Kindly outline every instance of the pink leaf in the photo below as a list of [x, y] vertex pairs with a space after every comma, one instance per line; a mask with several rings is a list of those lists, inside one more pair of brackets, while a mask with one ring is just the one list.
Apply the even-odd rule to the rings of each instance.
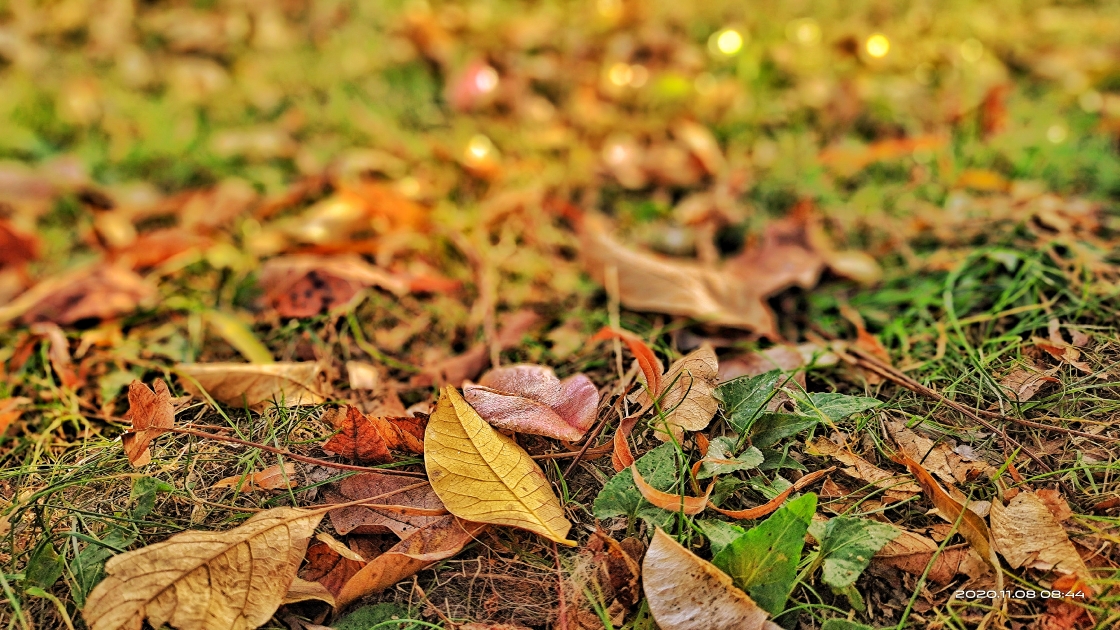
[[494, 369], [483, 375], [479, 384], [464, 384], [464, 397], [483, 419], [495, 427], [571, 441], [580, 440], [594, 421], [599, 400], [598, 393], [592, 381], [582, 374], [560, 381], [550, 367], [525, 364]]

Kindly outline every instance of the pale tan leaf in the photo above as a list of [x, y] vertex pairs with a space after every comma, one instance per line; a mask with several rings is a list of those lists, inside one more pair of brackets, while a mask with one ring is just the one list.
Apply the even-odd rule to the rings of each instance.
[[[684, 431], [698, 431], [706, 428], [718, 409], [718, 403], [712, 393], [718, 382], [718, 360], [714, 351], [710, 346], [705, 345], [673, 363], [661, 380], [663, 391], [654, 393], [659, 397], [658, 408], [664, 413], [664, 422], [659, 418], [652, 421], [655, 431], [654, 436], [663, 441], [668, 441], [671, 434], [679, 442], [683, 437]], [[644, 409], [653, 406], [653, 400], [647, 390], [643, 388], [634, 400]]]
[[106, 578], [89, 594], [83, 615], [91, 630], [112, 630], [138, 627], [145, 618], [156, 628], [166, 624], [182, 630], [221, 628], [255, 628], [267, 622], [282, 602], [293, 582], [311, 536], [325, 512], [290, 508], [275, 508], [255, 515], [234, 530], [215, 532], [186, 531], [165, 541], [115, 556], [105, 564]]
[[337, 539], [326, 532], [320, 532], [314, 537], [319, 541], [326, 545], [329, 549], [343, 558], [356, 562], [364, 563], [366, 560], [361, 554], [351, 549]]
[[445, 516], [435, 523], [416, 531], [382, 554], [373, 559], [345, 583], [336, 597], [336, 608], [340, 609], [362, 596], [383, 590], [436, 562], [455, 556], [488, 525], [466, 521], [453, 516]]
[[807, 445], [806, 452], [810, 454], [830, 457], [847, 466], [842, 471], [849, 476], [884, 490], [882, 496], [890, 502], [901, 502], [921, 492], [920, 487], [903, 476], [886, 471], [855, 455], [845, 448], [837, 445], [824, 437], [819, 437]]
[[643, 561], [642, 570], [643, 588], [652, 616], [662, 630], [710, 630], [718, 628], [745, 630], [779, 630], [779, 626], [768, 620], [768, 615], [744, 592], [733, 585], [731, 578], [713, 565], [690, 552], [658, 528]]
[[463, 397], [492, 426], [517, 432], [533, 434], [569, 441], [579, 441], [594, 422], [599, 400], [598, 391], [587, 376], [578, 374], [561, 382], [550, 367], [538, 365], [523, 364], [493, 369], [482, 376], [478, 384], [464, 383]]
[[1021, 402], [1030, 401], [1045, 384], [1061, 382], [1053, 374], [1057, 372], [1059, 368], [1053, 368], [1044, 371], [1036, 369], [1032, 366], [1015, 368], [1001, 379], [999, 384], [1008, 390], [1012, 399]]
[[174, 411], [168, 386], [162, 379], [156, 379], [153, 390], [136, 379], [129, 385], [129, 408], [124, 417], [132, 422], [131, 431], [122, 435], [122, 445], [132, 467], [141, 467], [149, 463], [151, 458], [149, 444], [159, 432], [154, 429], [169, 428], [174, 426]]
[[899, 535], [874, 554], [873, 562], [891, 566], [915, 576], [924, 575], [928, 566], [928, 578], [937, 584], [948, 584], [960, 573], [974, 578], [991, 571], [990, 566], [985, 562], [968, 546], [950, 546], [938, 553], [939, 546], [937, 542], [925, 536], [900, 528]]
[[299, 484], [296, 474], [296, 466], [292, 463], [287, 463], [282, 467], [278, 465], [274, 465], [250, 475], [237, 475], [225, 478], [213, 484], [212, 488], [239, 488], [239, 492], [250, 492], [258, 490], [276, 490], [293, 488]]
[[295, 576], [290, 586], [282, 601], [284, 605], [296, 603], [304, 601], [315, 600], [322, 601], [333, 607], [335, 603], [333, 596], [327, 588], [318, 582], [307, 581]]
[[[932, 440], [906, 427], [905, 421], [890, 421], [885, 424], [889, 432], [901, 450], [913, 460], [922, 463], [923, 467], [947, 484], [963, 483], [972, 479], [978, 475], [992, 468], [983, 462], [970, 462], [965, 460], [946, 443]], [[960, 501], [962, 497], [955, 497]]]
[[446, 386], [426, 429], [424, 444], [425, 466], [433, 489], [451, 513], [463, 519], [490, 524], [518, 527], [532, 531], [558, 543], [575, 546], [574, 542], [565, 538], [571, 526], [544, 473], [525, 451], [510, 438], [498, 432], [484, 421], [453, 387]]
[[991, 524], [994, 546], [1013, 568], [1027, 566], [1045, 571], [1052, 570], [1085, 578], [1089, 576], [1087, 567], [1063, 528], [1044, 501], [1030, 490], [1023, 489], [1005, 507], [1000, 500], [993, 502], [991, 513]]
[[377, 389], [380, 381], [380, 375], [376, 367], [370, 364], [356, 361], [347, 361], [345, 365], [349, 383], [350, 390], [373, 390]]
[[233, 406], [247, 406], [254, 409], [260, 409], [273, 402], [287, 406], [315, 405], [326, 401], [321, 390], [320, 376], [323, 367], [314, 361], [293, 363], [251, 364], [225, 363], [191, 364], [176, 364], [175, 371], [179, 374], [183, 388], [194, 395], [201, 396], [203, 390], [218, 402]]

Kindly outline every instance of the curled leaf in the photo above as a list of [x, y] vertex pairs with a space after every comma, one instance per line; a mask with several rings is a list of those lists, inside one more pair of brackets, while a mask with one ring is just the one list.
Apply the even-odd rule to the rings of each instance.
[[322, 445], [325, 450], [357, 461], [382, 463], [392, 461], [391, 450], [401, 450], [418, 454], [423, 453], [423, 434], [425, 422], [422, 418], [408, 417], [394, 417], [384, 418], [366, 415], [353, 406], [348, 406], [344, 412], [337, 410], [330, 410], [323, 415], [325, 420], [341, 430]]
[[155, 429], [174, 427], [174, 412], [168, 387], [162, 379], [155, 379], [154, 390], [136, 379], [129, 385], [129, 409], [124, 417], [132, 422], [131, 431], [122, 435], [122, 444], [132, 467], [141, 467], [149, 463], [151, 459], [149, 444], [158, 433]]
[[754, 520], [768, 515], [780, 508], [788, 497], [794, 492], [808, 487], [834, 470], [834, 467], [806, 474], [765, 504], [752, 508], [741, 510], [727, 510], [719, 508], [712, 504], [708, 506], [715, 511], [728, 517], [739, 520]]
[[106, 577], [89, 595], [82, 614], [91, 630], [111, 630], [139, 627], [146, 618], [154, 628], [167, 624], [182, 630], [225, 628], [255, 628], [267, 622], [283, 601], [293, 581], [310, 539], [324, 512], [287, 508], [276, 508], [256, 514], [234, 530], [215, 532], [186, 531], [165, 541], [115, 556], [105, 564]]
[[658, 407], [662, 412], [662, 416], [654, 422], [656, 438], [667, 442], [672, 434], [679, 442], [683, 437], [684, 431], [698, 431], [706, 428], [718, 409], [719, 404], [713, 393], [718, 381], [718, 361], [714, 350], [706, 345], [675, 361], [661, 380], [663, 390], [644, 390], [638, 394], [637, 401], [644, 409], [652, 406], [655, 398], [651, 398], [650, 391], [655, 391], [654, 397], [659, 398]]
[[241, 492], [250, 492], [258, 490], [272, 490], [289, 489], [298, 485], [295, 464], [289, 463], [283, 466], [275, 465], [250, 475], [236, 475], [218, 481], [211, 487], [218, 488], [228, 487], [237, 489]]
[[661, 392], [662, 364], [653, 352], [639, 337], [627, 331], [613, 329], [605, 326], [589, 340], [591, 343], [616, 338], [625, 343], [635, 358], [645, 378], [645, 382], [652, 392]]
[[201, 395], [203, 390], [218, 402], [233, 406], [246, 406], [259, 410], [271, 402], [288, 406], [316, 405], [325, 401], [319, 382], [322, 366], [314, 362], [251, 364], [225, 363], [191, 364], [178, 364], [174, 370], [181, 375], [181, 386], [194, 395]]
[[769, 621], [767, 612], [763, 610], [745, 593], [734, 586], [730, 577], [710, 563], [693, 554], [658, 528], [644, 559], [642, 568], [643, 588], [653, 617], [662, 630], [709, 630], [715, 628], [734, 628], [742, 630], [776, 630], [781, 627]]
[[700, 497], [689, 497], [661, 491], [648, 484], [634, 465], [630, 467], [634, 482], [642, 496], [650, 503], [659, 508], [673, 512], [681, 512], [689, 516], [693, 516], [703, 511], [707, 505], [710, 496], [715, 486], [715, 482], [710, 483], [704, 495]]
[[465, 520], [523, 528], [565, 545], [576, 545], [565, 538], [571, 526], [543, 471], [520, 446], [488, 425], [454, 388], [447, 385], [426, 427], [424, 445], [425, 466], [433, 489], [451, 513]]
[[627, 439], [640, 418], [641, 414], [635, 414], [623, 419], [620, 424], [613, 437], [612, 464], [616, 472], [620, 472], [634, 463], [635, 460], [629, 446]]
[[464, 383], [463, 396], [482, 418], [495, 427], [525, 433], [540, 435], [568, 441], [579, 441], [594, 422], [599, 400], [598, 391], [587, 376], [580, 373], [561, 382], [550, 367], [524, 364], [493, 369], [482, 376], [478, 384]]

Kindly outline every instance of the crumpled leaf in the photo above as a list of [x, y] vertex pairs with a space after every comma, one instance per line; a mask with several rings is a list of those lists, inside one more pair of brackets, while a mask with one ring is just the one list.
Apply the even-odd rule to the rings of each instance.
[[739, 377], [720, 384], [713, 393], [717, 400], [723, 404], [724, 414], [733, 428], [740, 433], [746, 433], [776, 393], [776, 387], [782, 375], [781, 370], [773, 370], [760, 375]]
[[1042, 499], [1033, 491], [1023, 489], [1005, 506], [998, 500], [993, 502], [991, 510], [991, 530], [994, 546], [1013, 569], [1027, 566], [1045, 571], [1052, 570], [1086, 579], [1089, 575], [1087, 566], [1053, 513]]
[[321, 391], [319, 379], [323, 367], [315, 362], [297, 362], [295, 363], [247, 364], [230, 363], [176, 364], [175, 371], [181, 376], [180, 381], [184, 389], [194, 395], [201, 396], [201, 389], [218, 402], [236, 407], [247, 406], [254, 409], [260, 409], [273, 402], [287, 406], [300, 406], [320, 404], [326, 400]]
[[1043, 386], [1049, 383], [1056, 383], [1061, 381], [1052, 375], [1059, 371], [1057, 367], [1046, 370], [1040, 370], [1031, 365], [1023, 367], [1017, 367], [1005, 375], [999, 382], [1000, 386], [1007, 390], [1011, 399], [1020, 402], [1026, 402], [1033, 398]]
[[781, 613], [796, 581], [797, 568], [805, 541], [805, 536], [816, 507], [816, 494], [808, 493], [787, 503], [775, 513], [724, 548], [712, 561], [714, 565], [727, 572], [737, 586], [744, 590], [759, 606], [774, 616]]
[[438, 521], [416, 531], [382, 554], [371, 560], [347, 582], [336, 595], [336, 610], [340, 610], [360, 597], [383, 590], [436, 562], [455, 556], [485, 528], [486, 524], [466, 521], [454, 516], [445, 516]]
[[867, 519], [842, 516], [837, 516], [825, 522], [815, 521], [809, 526], [809, 533], [820, 542], [820, 557], [823, 561], [822, 565], [822, 580], [831, 587], [838, 589], [845, 589], [852, 586], [869, 564], [874, 554], [889, 542], [898, 536], [899, 530], [890, 525]]
[[754, 446], [749, 447], [737, 456], [733, 456], [736, 443], [735, 438], [723, 436], [710, 441], [707, 454], [698, 464], [700, 469], [696, 475], [697, 479], [704, 479], [719, 475], [737, 471], [755, 469], [764, 462], [764, 455]]
[[674, 362], [661, 379], [662, 389], [652, 396], [645, 388], [637, 394], [635, 401], [644, 409], [652, 406], [655, 398], [660, 398], [658, 406], [663, 415], [653, 422], [655, 436], [662, 441], [669, 441], [672, 435], [679, 442], [683, 437], [684, 431], [698, 431], [706, 428], [718, 409], [719, 404], [713, 394], [718, 378], [718, 360], [714, 351], [710, 346], [705, 345]]
[[154, 381], [154, 390], [137, 380], [131, 382], [128, 393], [129, 408], [124, 417], [132, 422], [132, 429], [121, 436], [122, 444], [130, 463], [134, 467], [141, 467], [149, 464], [152, 457], [148, 446], [159, 432], [147, 429], [173, 428], [175, 414], [167, 384], [161, 378]]
[[345, 410], [327, 410], [323, 419], [341, 430], [322, 445], [324, 450], [341, 456], [360, 461], [384, 463], [393, 460], [390, 450], [401, 450], [417, 454], [423, 453], [423, 436], [426, 420], [415, 417], [391, 417], [383, 418], [364, 414], [354, 406], [347, 406]]
[[938, 554], [939, 544], [930, 538], [901, 528], [899, 534], [874, 554], [873, 561], [897, 568], [912, 575], [922, 576], [929, 567], [927, 578], [938, 584], [948, 584], [958, 575], [965, 575], [975, 578], [991, 570], [990, 566], [981, 559], [972, 548], [965, 545], [947, 547]]
[[161, 542], [115, 556], [105, 564], [106, 577], [90, 594], [82, 614], [91, 630], [112, 630], [138, 627], [146, 618], [154, 628], [167, 624], [182, 630], [206, 630], [217, 627], [255, 628], [267, 622], [283, 601], [306, 550], [311, 536], [325, 512], [292, 508], [276, 508], [256, 514], [236, 529], [213, 532], [185, 531]]
[[251, 475], [238, 475], [225, 478], [213, 484], [212, 488], [221, 488], [225, 487], [234, 488], [241, 492], [250, 492], [258, 490], [277, 490], [294, 488], [299, 484], [296, 474], [296, 466], [292, 463], [287, 463], [283, 467], [276, 465], [268, 467]]
[[513, 366], [496, 368], [483, 375], [478, 384], [464, 383], [463, 396], [485, 421], [498, 428], [570, 441], [579, 441], [594, 422], [599, 401], [598, 391], [587, 376], [578, 374], [561, 381], [548, 366], [523, 364]]
[[901, 502], [921, 492], [921, 487], [901, 475], [895, 474], [882, 469], [860, 457], [853, 454], [847, 449], [837, 445], [821, 435], [807, 445], [806, 452], [814, 455], [831, 457], [845, 465], [843, 472], [854, 478], [884, 490], [881, 496], [890, 502]]
[[605, 531], [599, 529], [594, 532], [585, 549], [592, 554], [592, 561], [598, 566], [598, 575], [593, 577], [596, 582], [595, 586], [603, 592], [604, 601], [615, 600], [626, 609], [632, 608], [641, 598], [640, 582], [641, 570], [640, 562], [646, 546], [637, 538], [629, 537], [620, 542], [610, 537]]
[[446, 386], [435, 410], [429, 419], [424, 438], [425, 467], [433, 489], [451, 513], [461, 518], [484, 523], [517, 527], [532, 531], [561, 544], [572, 545], [577, 544], [565, 538], [571, 526], [544, 473], [525, 451], [510, 438], [491, 428], [452, 386]]
[[[408, 477], [371, 472], [351, 476], [326, 488], [323, 493], [323, 501], [330, 503], [344, 503], [363, 498], [384, 497], [379, 500], [332, 510], [330, 514], [331, 523], [338, 534], [377, 534], [391, 532], [403, 539], [416, 530], [437, 522], [448, 512], [430, 485]], [[385, 508], [378, 508], [376, 503], [385, 504]]]
[[768, 620], [768, 615], [745, 593], [734, 586], [730, 577], [715, 566], [692, 553], [658, 528], [648, 549], [642, 567], [643, 587], [652, 616], [662, 630], [710, 630], [716, 628], [735, 628], [741, 630], [779, 630], [779, 626]]
[[[640, 518], [654, 527], [666, 526], [675, 514], [656, 507], [644, 498], [635, 483], [631, 468], [627, 467], [607, 481], [593, 503], [593, 513], [596, 518], [603, 519], [625, 515], [629, 519]], [[638, 459], [634, 465], [648, 484], [660, 491], [669, 491], [677, 477], [676, 448], [672, 443], [665, 443], [653, 449]]]

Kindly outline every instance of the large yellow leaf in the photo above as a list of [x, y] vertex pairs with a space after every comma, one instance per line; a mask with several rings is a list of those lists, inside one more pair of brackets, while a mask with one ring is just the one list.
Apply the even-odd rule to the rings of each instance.
[[91, 630], [115, 630], [119, 628], [138, 628], [146, 617], [154, 628], [168, 624], [182, 630], [222, 628], [241, 629], [255, 628], [267, 622], [283, 601], [291, 586], [312, 534], [325, 512], [286, 508], [277, 508], [256, 514], [234, 530], [215, 532], [185, 531], [161, 542], [113, 557], [105, 565], [106, 577], [90, 594], [82, 614]]
[[543, 472], [524, 450], [510, 438], [499, 433], [483, 420], [452, 386], [444, 389], [436, 410], [429, 419], [424, 438], [425, 465], [433, 489], [451, 513], [465, 520], [527, 529], [559, 543], [575, 546], [574, 542], [565, 538], [571, 527]]

